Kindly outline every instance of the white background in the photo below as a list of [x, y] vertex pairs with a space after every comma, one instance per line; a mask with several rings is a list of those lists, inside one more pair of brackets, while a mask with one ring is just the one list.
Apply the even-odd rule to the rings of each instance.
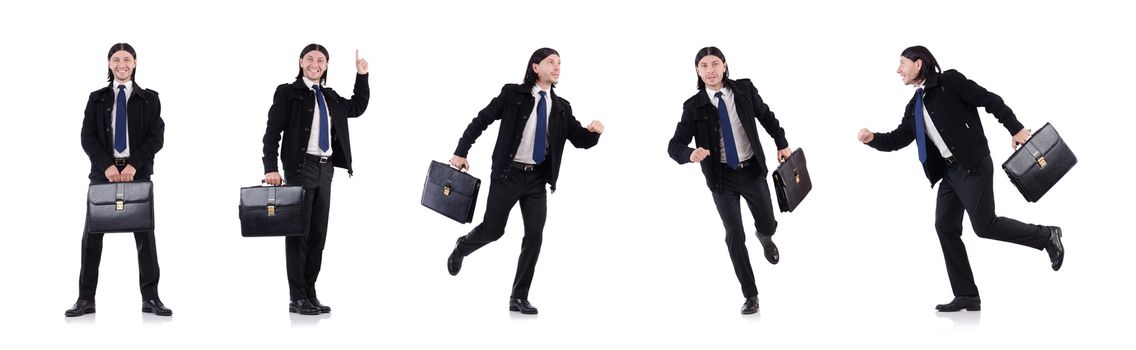
[[[1, 97], [3, 107], [3, 242], [0, 248], [0, 332], [8, 349], [90, 344], [95, 348], [286, 348], [311, 346], [413, 348], [466, 345], [475, 348], [723, 348], [727, 346], [939, 348], [1131, 347], [1133, 302], [1131, 145], [1132, 10], [1091, 2], [1019, 5], [982, 2], [782, 3], [730, 2], [354, 2], [11, 2], [4, 11]], [[1039, 203], [1026, 203], [1001, 173], [993, 177], [999, 215], [1064, 228], [1067, 259], [1061, 272], [1051, 272], [1046, 252], [975, 237], [966, 220], [964, 236], [986, 308], [980, 313], [936, 314], [932, 306], [950, 300], [951, 293], [933, 223], [935, 190], [927, 187], [912, 147], [893, 153], [879, 153], [854, 139], [860, 127], [887, 132], [895, 127], [912, 92], [894, 72], [903, 47], [928, 45], [945, 69], [956, 69], [1003, 97], [1029, 129], [1052, 122], [1079, 157], [1079, 164]], [[566, 151], [557, 194], [550, 195], [544, 244], [530, 299], [541, 311], [538, 317], [522, 317], [506, 309], [522, 233], [516, 210], [503, 238], [469, 256], [459, 277], [448, 276], [444, 265], [455, 238], [471, 230], [419, 206], [421, 186], [429, 160], [448, 160], [465, 125], [508, 82], [519, 82], [531, 51], [546, 45], [562, 52], [562, 80], [556, 91], [571, 101], [580, 121], [601, 120], [608, 129], [595, 149]], [[363, 117], [352, 121], [355, 177], [337, 169], [328, 241], [318, 289], [334, 313], [318, 317], [289, 315], [282, 238], [240, 238], [236, 212], [238, 187], [257, 184], [261, 177], [261, 140], [274, 86], [293, 81], [300, 48], [314, 41], [330, 48], [329, 86], [349, 95], [356, 47], [370, 63], [371, 104]], [[733, 78], [752, 78], [784, 127], [791, 147], [805, 147], [815, 188], [796, 213], [778, 215], [781, 264], [767, 265], [755, 238], [748, 241], [761, 297], [761, 313], [747, 318], [737, 314], [743, 300], [729, 261], [721, 223], [697, 165], [677, 166], [664, 152], [685, 99], [695, 92], [694, 54], [708, 44], [724, 49]], [[160, 296], [174, 311], [172, 319], [140, 314], [134, 242], [128, 233], [106, 237], [95, 315], [69, 319], [61, 314], [76, 299], [88, 161], [78, 140], [87, 93], [105, 85], [106, 51], [115, 42], [131, 42], [139, 52], [137, 83], [160, 92], [166, 126], [165, 147], [156, 157], [157, 243], [162, 272]], [[981, 112], [996, 167], [1011, 153], [1009, 134], [992, 116]], [[483, 134], [469, 155], [473, 174], [487, 181], [496, 123]], [[773, 141], [761, 134], [771, 169]], [[483, 186], [476, 223], [485, 207]]]

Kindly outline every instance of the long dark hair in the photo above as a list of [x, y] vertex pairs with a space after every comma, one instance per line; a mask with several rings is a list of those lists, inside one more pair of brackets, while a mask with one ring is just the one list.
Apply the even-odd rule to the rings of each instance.
[[[126, 43], [115, 43], [110, 49], [107, 56], [108, 62], [114, 54], [119, 51], [125, 51], [129, 53], [136, 61], [137, 59], [137, 55], [135, 50], [130, 44]], [[113, 73], [109, 67], [108, 68], [107, 82], [112, 82], [114, 79]], [[131, 79], [134, 82], [137, 69], [136, 66], [132, 72]]]
[[[726, 59], [724, 55], [721, 50], [714, 46], [705, 47], [700, 49], [696, 56], [694, 63], [695, 67], [697, 67], [701, 59], [702, 59], [706, 56], [711, 55], [715, 56], [722, 60], [723, 63], [726, 63]], [[696, 76], [697, 80], [697, 86], [699, 90], [704, 89], [705, 85], [701, 78]], [[724, 83], [728, 78], [728, 65], [727, 65], [722, 78]]]
[[[559, 56], [559, 54], [556, 50], [546, 47], [535, 50], [526, 66], [526, 71], [523, 82], [523, 85], [530, 87], [535, 85], [539, 78], [531, 66], [534, 64], [538, 64], [546, 58], [554, 54]], [[553, 83], [551, 87], [555, 87], [555, 83]]]
[[914, 62], [920, 60], [924, 61], [916, 80], [924, 80], [932, 73], [942, 72], [937, 61], [927, 48], [918, 45], [916, 46], [909, 47], [902, 51], [901, 56]]
[[[318, 51], [325, 55], [325, 58], [329, 63], [330, 59], [328, 52], [324, 46], [317, 44], [313, 43], [304, 47], [299, 57], [301, 60], [308, 53], [312, 51]], [[326, 83], [327, 69], [325, 69], [322, 76], [321, 75], [319, 84], [323, 85]], [[295, 79], [299, 79], [303, 77], [303, 68], [298, 68], [298, 74]]]

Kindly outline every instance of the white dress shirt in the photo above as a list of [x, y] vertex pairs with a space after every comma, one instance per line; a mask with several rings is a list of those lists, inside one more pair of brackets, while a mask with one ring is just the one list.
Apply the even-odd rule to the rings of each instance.
[[[315, 95], [315, 89], [313, 86], [318, 84], [303, 76], [303, 80], [308, 87], [315, 100], [313, 111], [312, 125], [310, 131], [310, 135], [307, 149], [307, 153], [315, 156], [330, 157], [332, 153], [331, 131], [332, 123], [330, 110], [327, 111], [328, 119], [327, 123], [328, 127], [328, 133], [327, 138], [329, 143], [327, 152], [322, 152], [319, 144], [320, 106], [318, 100], [318, 96]], [[327, 97], [324, 93], [325, 103], [326, 107]], [[320, 89], [323, 89], [322, 84]]]
[[[753, 148], [749, 140], [739, 117], [737, 113], [734, 101], [734, 96], [731, 89], [724, 87], [720, 90], [723, 94], [722, 98], [725, 102], [737, 151], [739, 163], [749, 160], [753, 157]], [[721, 156], [721, 163], [727, 163], [724, 139], [720, 138], [720, 145], [719, 149]], [[713, 91], [709, 88], [705, 89], [716, 109], [718, 105], [718, 98], [715, 96], [718, 91]]]
[[[528, 118], [523, 131], [521, 141], [513, 160], [525, 164], [535, 164], [533, 157], [536, 130], [537, 126], [537, 110], [541, 97], [538, 92], [545, 91], [545, 111], [547, 119], [551, 119], [551, 108], [552, 104], [550, 92], [542, 90], [539, 85], [534, 85], [531, 91], [534, 101], [534, 106], [529, 118]], [[547, 149], [548, 140], [550, 136], [548, 133], [548, 127], [551, 121], [546, 119], [545, 142], [545, 148]]]
[[[119, 83], [116, 79], [112, 85], [113, 91], [115, 98], [114, 104], [112, 104], [111, 116], [112, 144], [112, 148], [114, 151], [114, 158], [127, 158], [130, 156], [129, 137], [129, 132], [127, 132], [126, 141], [126, 147], [123, 152], [119, 152], [114, 147], [113, 139], [117, 136], [113, 133], [117, 125], [117, 111], [119, 86], [124, 85], [126, 99], [124, 105], [128, 102], [133, 90], [133, 84], [131, 80], [124, 83]], [[129, 130], [129, 122], [124, 130]]]
[[954, 155], [949, 150], [933, 121], [928, 110], [926, 108], [925, 98], [926, 90], [922, 84], [917, 88], [924, 89], [923, 95], [920, 99], [924, 102], [922, 107], [926, 134], [931, 140], [934, 145], [939, 149], [940, 155], [944, 158], [949, 158]]

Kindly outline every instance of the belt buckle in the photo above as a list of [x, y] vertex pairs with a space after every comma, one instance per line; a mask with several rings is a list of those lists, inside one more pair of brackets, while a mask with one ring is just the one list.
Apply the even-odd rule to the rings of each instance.
[[328, 157], [324, 157], [323, 156], [319, 157], [319, 163], [322, 164], [326, 164], [328, 161]]
[[117, 158], [114, 160], [114, 164], [117, 166], [125, 166], [126, 164], [127, 159], [125, 158]]
[[523, 166], [523, 170], [526, 171], [532, 171], [535, 169], [535, 165], [533, 164], [524, 164]]

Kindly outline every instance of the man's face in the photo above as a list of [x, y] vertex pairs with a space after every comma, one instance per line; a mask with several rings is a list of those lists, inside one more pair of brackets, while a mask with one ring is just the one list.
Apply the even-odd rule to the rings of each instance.
[[304, 76], [311, 81], [318, 83], [321, 79], [327, 68], [327, 58], [323, 53], [317, 50], [313, 50], [304, 55], [300, 60], [299, 64]]
[[697, 74], [706, 86], [719, 89], [722, 84], [724, 73], [727, 67], [725, 62], [715, 55], [708, 55], [700, 59], [696, 68]]
[[900, 63], [896, 71], [901, 77], [902, 80], [905, 85], [914, 85], [918, 83], [917, 78], [921, 70], [923, 62], [922, 60], [914, 61], [901, 56]]
[[108, 61], [108, 69], [110, 69], [115, 79], [121, 82], [124, 82], [130, 80], [136, 67], [136, 62], [133, 55], [124, 50], [119, 50], [112, 55]]
[[540, 61], [540, 63], [534, 63], [531, 67], [537, 75], [538, 79], [538, 82], [542, 82], [552, 84], [558, 83], [561, 61], [559, 56], [555, 54], [552, 54]]

